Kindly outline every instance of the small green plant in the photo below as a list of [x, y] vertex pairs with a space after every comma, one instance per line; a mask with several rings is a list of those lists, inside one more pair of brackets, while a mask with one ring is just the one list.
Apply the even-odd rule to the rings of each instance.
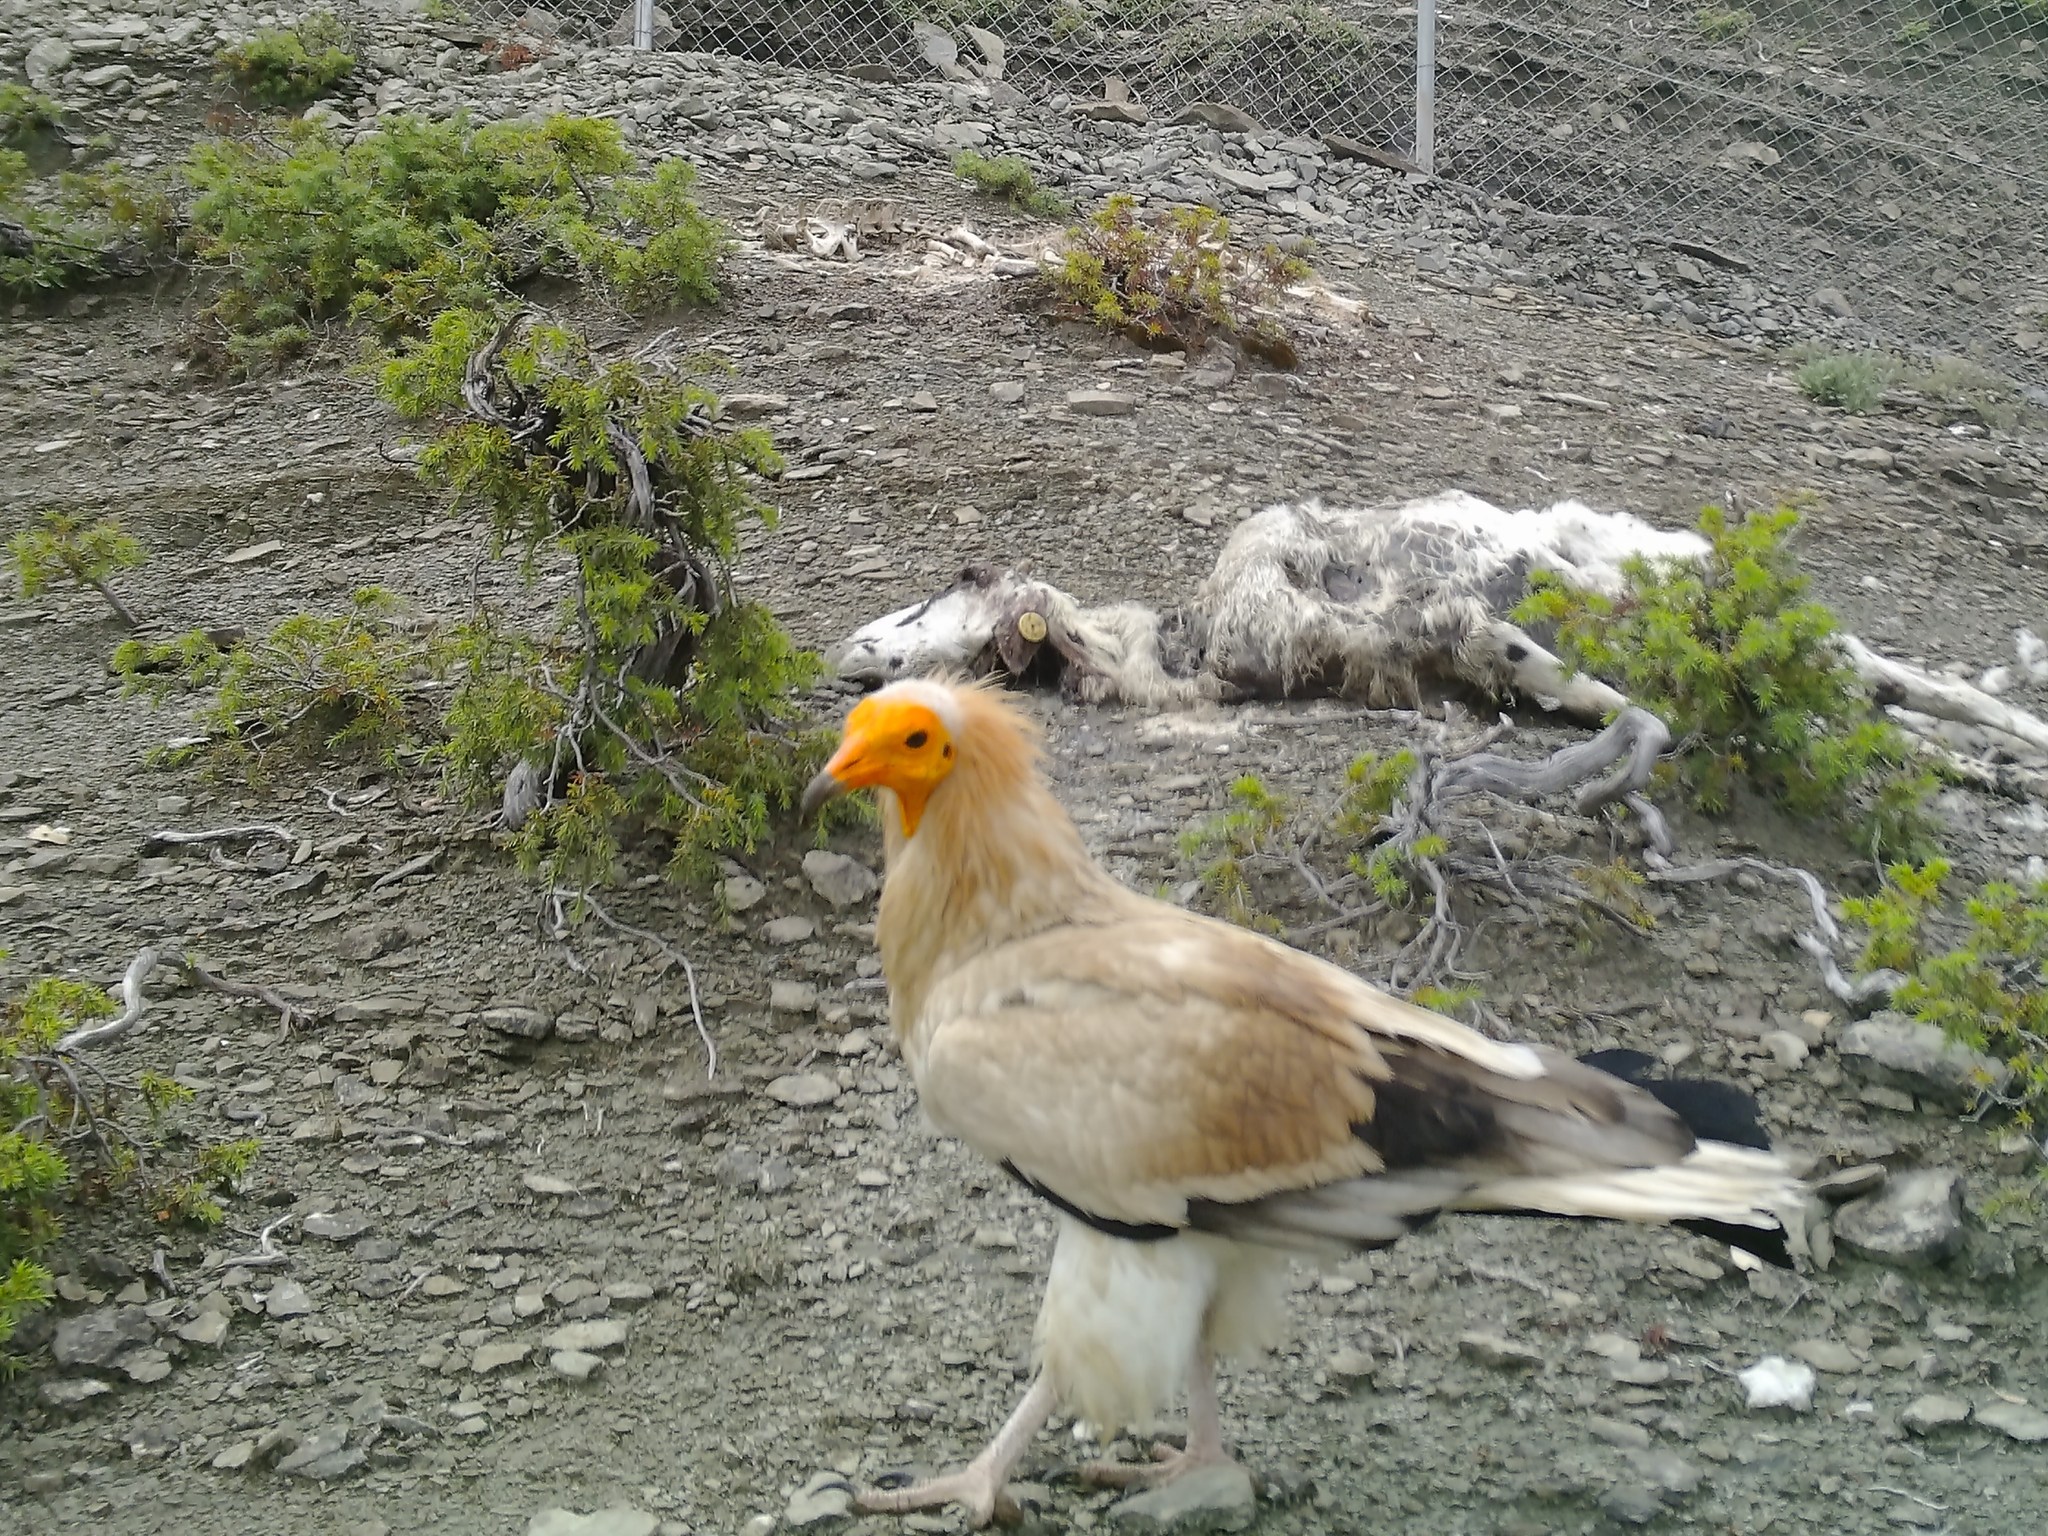
[[1437, 985], [1425, 985], [1416, 989], [1410, 1000], [1422, 1007], [1453, 1017], [1460, 1016], [1484, 998], [1483, 990], [1475, 986], [1446, 987]]
[[1707, 7], [1696, 11], [1693, 17], [1700, 36], [1711, 43], [1732, 41], [1747, 35], [1754, 22], [1754, 15], [1746, 9], [1718, 7]]
[[1065, 217], [1072, 210], [1065, 199], [1039, 185], [1029, 165], [1020, 157], [1008, 155], [990, 158], [970, 149], [961, 149], [952, 160], [953, 174], [985, 195], [1002, 199], [1022, 211], [1044, 218]]
[[150, 270], [171, 247], [177, 219], [172, 202], [163, 189], [111, 165], [39, 179], [31, 176], [27, 157], [15, 150], [0, 148], [0, 294], [20, 297], [42, 292], [73, 289], [108, 278], [140, 275]]
[[1245, 774], [1229, 786], [1229, 808], [1184, 831], [1178, 844], [1183, 859], [1196, 866], [1198, 879], [1229, 921], [1272, 932], [1279, 925], [1253, 903], [1246, 865], [1266, 852], [1284, 828], [1290, 811], [1287, 799], [1273, 792], [1257, 774]]
[[1844, 916], [1866, 929], [1863, 967], [1904, 973], [1893, 999], [1896, 1006], [1976, 1050], [2003, 1062], [2012, 1075], [2004, 1085], [1984, 1083], [1986, 1095], [2007, 1107], [2023, 1126], [2032, 1127], [2048, 1100], [2048, 881], [2026, 886], [2001, 881], [1989, 883], [1964, 903], [1962, 943], [1944, 951], [1926, 937], [1929, 923], [1943, 912], [1944, 887], [1952, 868], [1937, 858], [1921, 865], [1895, 864], [1886, 871], [1886, 885], [1875, 897], [1843, 901]]
[[32, 600], [54, 583], [67, 583], [96, 591], [125, 626], [135, 628], [138, 619], [109, 583], [115, 572], [142, 565], [147, 557], [143, 546], [110, 517], [84, 523], [67, 512], [46, 511], [29, 527], [14, 534], [7, 546], [21, 596]]
[[288, 110], [300, 108], [335, 90], [353, 74], [357, 60], [344, 46], [348, 38], [340, 22], [330, 13], [317, 13], [290, 29], [265, 29], [249, 41], [223, 49], [217, 56], [218, 66], [250, 99], [263, 105]]
[[1333, 831], [1341, 838], [1364, 840], [1377, 835], [1402, 792], [1410, 786], [1418, 765], [1414, 753], [1403, 749], [1385, 757], [1372, 753], [1361, 754], [1349, 764], [1346, 774], [1347, 787], [1333, 823]]
[[1826, 814], [1860, 826], [1862, 839], [1875, 856], [1909, 853], [1926, 846], [1924, 807], [1937, 782], [1899, 728], [1876, 714], [1865, 688], [1835, 646], [1836, 622], [1827, 609], [1811, 601], [1789, 541], [1799, 515], [1789, 507], [1735, 521], [1710, 506], [1698, 523], [1711, 548], [1705, 562], [1632, 560], [1624, 566], [1627, 590], [1619, 600], [1569, 589], [1551, 573], [1537, 572], [1513, 620], [1526, 626], [1553, 627], [1567, 665], [1604, 678], [1666, 721], [1680, 740], [1676, 761], [1698, 807], [1710, 813], [1726, 812], [1745, 782], [1801, 815]]
[[[213, 1196], [245, 1175], [260, 1147], [253, 1140], [201, 1148], [191, 1168], [180, 1171], [157, 1156], [170, 1142], [186, 1138], [166, 1117], [183, 1100], [150, 1074], [133, 1083], [79, 1061], [63, 1043], [76, 1029], [111, 1018], [117, 1008], [106, 992], [83, 982], [47, 977], [33, 981], [0, 1006], [0, 1375], [16, 1364], [4, 1348], [22, 1320], [50, 1301], [53, 1277], [41, 1260], [63, 1234], [65, 1207], [137, 1189], [146, 1208], [161, 1221], [182, 1219], [213, 1226], [224, 1214]], [[138, 1119], [127, 1112], [139, 1101], [145, 1113]], [[155, 1181], [137, 1184], [138, 1174]]]
[[1858, 354], [1834, 354], [1815, 357], [1801, 365], [1796, 375], [1796, 382], [1801, 391], [1818, 403], [1860, 415], [1870, 414], [1882, 405], [1887, 381], [1885, 372], [1873, 358]]
[[462, 409], [473, 358], [492, 381], [491, 417], [447, 424], [421, 458], [422, 472], [461, 505], [488, 515], [497, 549], [516, 548], [529, 573], [543, 563], [565, 565], [574, 578], [551, 631], [537, 637], [512, 631], [487, 615], [457, 637], [458, 678], [439, 755], [455, 785], [481, 801], [497, 797], [510, 772], [529, 781], [535, 803], [513, 818], [521, 860], [556, 885], [599, 883], [613, 875], [624, 831], [637, 825], [668, 836], [679, 877], [705, 876], [719, 851], [754, 847], [774, 812], [791, 808], [827, 746], [821, 734], [797, 727], [794, 694], [818, 677], [819, 658], [796, 648], [766, 608], [736, 596], [730, 574], [743, 521], [773, 522], [750, 482], [779, 475], [781, 463], [765, 433], [720, 425], [716, 396], [696, 383], [596, 355], [585, 338], [564, 326], [535, 324], [519, 336], [479, 311], [450, 311], [382, 367], [382, 393], [408, 419], [434, 419]]
[[1449, 849], [1442, 835], [1415, 827], [1397, 829], [1391, 821], [1404, 792], [1413, 789], [1418, 763], [1414, 753], [1403, 750], [1384, 757], [1373, 753], [1361, 754], [1347, 767], [1347, 788], [1330, 826], [1338, 839], [1357, 845], [1345, 861], [1351, 874], [1371, 889], [1378, 901], [1390, 907], [1406, 907], [1413, 891], [1409, 877], [1417, 863], [1442, 857]]
[[1233, 247], [1229, 221], [1211, 208], [1177, 208], [1160, 218], [1143, 216], [1134, 197], [1117, 193], [1081, 226], [1068, 232], [1069, 246], [1052, 278], [1057, 294], [1071, 311], [1147, 345], [1196, 350], [1213, 334], [1221, 334], [1285, 367], [1299, 360], [1284, 324], [1273, 314], [1259, 310], [1277, 291], [1310, 275], [1306, 262], [1269, 244], [1249, 252]]
[[149, 1197], [155, 1219], [164, 1225], [218, 1226], [226, 1216], [217, 1196], [237, 1190], [261, 1152], [261, 1143], [252, 1137], [210, 1145], [199, 1150], [192, 1170], [152, 1188]]
[[1925, 19], [1919, 19], [1902, 24], [1895, 32], [1894, 41], [1901, 46], [1912, 46], [1925, 41], [1930, 37], [1933, 29], [1932, 23]]
[[0, 84], [0, 148], [20, 149], [62, 122], [62, 109], [54, 99], [39, 91], [13, 82]]
[[444, 309], [502, 311], [522, 285], [542, 276], [582, 278], [633, 311], [717, 301], [716, 269], [729, 240], [693, 200], [694, 170], [678, 159], [638, 177], [616, 122], [566, 116], [475, 125], [462, 115], [443, 121], [398, 114], [382, 128], [345, 146], [320, 127], [300, 121], [286, 126], [281, 142], [215, 140], [197, 145], [183, 172], [195, 193], [190, 218], [194, 248], [218, 273], [222, 289], [203, 319], [201, 351], [230, 368], [255, 369], [308, 347], [319, 329], [344, 320], [368, 322], [387, 339], [419, 334]]
[[433, 738], [432, 716], [424, 707], [421, 686], [437, 673], [439, 660], [431, 638], [413, 634], [393, 622], [397, 599], [382, 588], [366, 587], [352, 593], [348, 610], [337, 616], [295, 613], [264, 635], [241, 640], [223, 649], [198, 632], [155, 644], [131, 640], [115, 650], [110, 667], [133, 686], [159, 695], [174, 683], [215, 689], [214, 698], [198, 718], [209, 734], [214, 769], [260, 780], [273, 750], [314, 761], [330, 753], [371, 755], [390, 762], [407, 749], [419, 750]]

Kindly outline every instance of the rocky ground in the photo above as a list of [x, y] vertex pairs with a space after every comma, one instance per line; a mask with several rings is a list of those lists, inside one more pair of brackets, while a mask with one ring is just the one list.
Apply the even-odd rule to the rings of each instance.
[[[843, 1527], [845, 1479], [958, 1460], [1014, 1399], [1051, 1227], [1042, 1208], [925, 1128], [886, 1037], [871, 934], [871, 842], [806, 857], [795, 839], [728, 873], [722, 906], [638, 874], [606, 909], [690, 957], [719, 1067], [711, 1077], [684, 978], [657, 945], [588, 925], [565, 946], [541, 937], [535, 891], [433, 782], [336, 766], [244, 789], [142, 764], [184, 722], [120, 695], [104, 672], [117, 631], [94, 607], [63, 599], [0, 609], [0, 918], [9, 980], [55, 971], [114, 984], [140, 945], [167, 940], [306, 1001], [316, 1021], [286, 1035], [265, 1012], [174, 989], [117, 1058], [177, 1074], [204, 1122], [263, 1138], [256, 1174], [210, 1241], [83, 1230], [30, 1373], [0, 1389], [0, 1509], [21, 1532], [724, 1532]], [[936, 587], [966, 558], [1022, 559], [1084, 598], [1184, 594], [1240, 515], [1276, 497], [1393, 498], [1455, 485], [1512, 505], [1570, 493], [1680, 526], [1707, 500], [1740, 508], [1816, 492], [1804, 549], [1823, 597], [1874, 645], [1939, 666], [1995, 663], [2048, 599], [2042, 435], [1937, 399], [1901, 396], [1867, 419], [1813, 407], [1768, 347], [1842, 322], [1709, 264], [1697, 283], [1599, 236], [1556, 265], [1548, 234], [1311, 143], [1081, 119], [951, 82], [881, 83], [557, 41], [533, 68], [485, 73], [470, 25], [399, 17], [374, 23], [368, 97], [342, 117], [402, 106], [617, 112], [647, 152], [697, 160], [710, 206], [748, 232], [759, 209], [824, 196], [889, 196], [912, 228], [972, 227], [1013, 248], [1041, 230], [968, 194], [942, 170], [952, 144], [981, 140], [1063, 166], [1074, 193], [1220, 191], [1254, 231], [1319, 237], [1321, 271], [1373, 315], [1285, 376], [1234, 360], [1147, 357], [1017, 306], [995, 282], [886, 246], [850, 265], [743, 244], [721, 313], [678, 317], [666, 348], [722, 352], [735, 393], [790, 452], [780, 531], [753, 539], [743, 576], [812, 645]], [[1747, 1277], [1702, 1240], [1472, 1219], [1300, 1283], [1296, 1342], [1227, 1378], [1225, 1421], [1259, 1479], [1256, 1504], [1223, 1487], [1183, 1527], [1496, 1533], [1693, 1525], [1738, 1531], [2033, 1530], [2048, 1518], [2048, 1276], [2039, 1214], [1985, 1202], [2030, 1165], [2023, 1139], [1956, 1120], [1954, 1083], [1851, 1033], [1787, 938], [1796, 910], [1732, 887], [1681, 892], [1650, 941], [1501, 925], [1482, 943], [1487, 995], [1515, 1029], [1577, 1047], [1626, 1042], [1751, 1082], [1785, 1143], [1836, 1180], [1838, 1261], [1825, 1274]], [[98, 296], [6, 318], [0, 526], [49, 506], [118, 512], [154, 553], [123, 591], [165, 626], [266, 622], [378, 581], [430, 616], [460, 612], [470, 595], [538, 604], [408, 480], [397, 427], [333, 368], [231, 387], [180, 365], [186, 292]], [[1321, 705], [1172, 721], [1045, 701], [1057, 780], [1093, 845], [1136, 885], [1183, 878], [1174, 839], [1248, 765], [1313, 800], [1361, 748], [1399, 746], [1406, 726]], [[256, 14], [173, 6], [93, 13], [9, 5], [6, 46], [100, 126], [170, 163], [204, 119], [203, 59]], [[1944, 801], [1947, 839], [1966, 876], [2003, 874], [2048, 851], [2048, 821], [2029, 808], [1961, 792]], [[1078, 1449], [1060, 1433], [1033, 1447], [1026, 1500], [1042, 1529], [1158, 1529], [1164, 1517], [1064, 1479]], [[1815, 832], [1751, 817], [1682, 834], [1801, 859], [1840, 882], [1849, 859]], [[255, 820], [293, 835], [222, 864], [148, 835]], [[1805, 1408], [1749, 1408], [1739, 1373], [1774, 1355], [1816, 1373]], [[1661, 320], [1599, 297], [1669, 294]], [[1518, 751], [1565, 739], [1530, 721]]]

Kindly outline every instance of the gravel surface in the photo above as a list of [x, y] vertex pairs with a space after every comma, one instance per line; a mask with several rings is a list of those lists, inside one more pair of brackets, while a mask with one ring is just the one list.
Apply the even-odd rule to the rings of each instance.
[[[136, 1230], [80, 1227], [28, 1373], [0, 1386], [0, 1513], [20, 1532], [613, 1533], [953, 1529], [953, 1515], [850, 1522], [845, 1482], [967, 1455], [1013, 1403], [1052, 1229], [1044, 1208], [925, 1126], [887, 1037], [870, 929], [875, 843], [850, 836], [825, 860], [794, 838], [729, 871], [722, 908], [636, 862], [608, 910], [691, 954], [721, 1065], [709, 1081], [683, 978], [653, 947], [587, 925], [568, 948], [540, 937], [534, 891], [431, 781], [347, 767], [280, 775], [258, 791], [143, 765], [185, 720], [120, 695], [104, 668], [119, 631], [90, 604], [0, 603], [0, 920], [7, 981], [57, 971], [114, 985], [140, 946], [165, 941], [306, 1001], [315, 1021], [285, 1036], [265, 1012], [170, 988], [117, 1062], [175, 1073], [204, 1114], [265, 1146], [223, 1233], [165, 1243], [166, 1291]], [[752, 538], [742, 575], [813, 646], [941, 585], [965, 559], [1023, 560], [1085, 600], [1186, 594], [1237, 517], [1274, 498], [1396, 499], [1456, 485], [1507, 505], [1571, 494], [1680, 527], [1708, 500], [1743, 509], [1814, 491], [1804, 550], [1821, 596], [1874, 645], [1940, 667], [2007, 661], [2014, 627], [2048, 622], [2043, 436], [1908, 396], [1863, 419], [1811, 405], [1767, 346], [1836, 322], [1717, 268], [1685, 289], [1700, 317], [1638, 315], [1529, 259], [1499, 216], [1397, 173], [1323, 157], [1316, 175], [1349, 210], [1334, 230], [1270, 188], [1226, 205], [1255, 232], [1318, 237], [1317, 267], [1372, 318], [1312, 351], [1298, 375], [1148, 356], [1036, 314], [982, 274], [921, 265], [921, 241], [836, 263], [743, 243], [722, 312], [674, 317], [665, 349], [716, 351], [791, 458], [780, 530]], [[1953, 1064], [1842, 1020], [1789, 938], [1798, 910], [1775, 893], [1728, 886], [1659, 897], [1655, 937], [1502, 922], [1473, 945], [1488, 998], [1514, 1029], [1581, 1049], [1627, 1043], [1749, 1082], [1777, 1136], [1837, 1182], [1836, 1265], [1815, 1276], [1744, 1275], [1704, 1240], [1641, 1231], [1469, 1218], [1298, 1283], [1294, 1342], [1225, 1380], [1224, 1418], [1256, 1480], [1126, 1509], [1064, 1476], [1084, 1449], [1051, 1433], [1026, 1458], [1026, 1505], [1041, 1529], [1536, 1533], [1647, 1525], [1740, 1531], [2035, 1530], [2048, 1523], [2048, 1243], [2037, 1213], [1984, 1207], [2028, 1162], [2023, 1140], [1955, 1120]], [[234, 386], [183, 372], [186, 294], [101, 294], [4, 320], [0, 532], [46, 507], [118, 513], [154, 554], [121, 590], [164, 625], [262, 624], [376, 581], [428, 616], [459, 614], [472, 591], [538, 613], [542, 604], [409, 480], [398, 426], [331, 367]], [[879, 84], [696, 55], [638, 56], [563, 40], [534, 70], [485, 73], [472, 27], [399, 16], [374, 22], [369, 106], [618, 112], [646, 151], [696, 159], [708, 204], [747, 233], [761, 207], [886, 196], [913, 231], [970, 225], [1007, 250], [1047, 231], [970, 195], [943, 171], [955, 124], [1063, 165], [1078, 197], [1132, 184], [1179, 196], [1319, 152], [1200, 129], [1093, 122], [936, 80]], [[1328, 798], [1357, 751], [1398, 747], [1407, 727], [1327, 705], [1251, 708], [1177, 721], [1043, 700], [1058, 788], [1095, 848], [1140, 889], [1186, 878], [1174, 841], [1248, 766], [1307, 799]], [[191, 5], [88, 11], [17, 2], [2, 9], [9, 59], [59, 38], [75, 57], [40, 72], [85, 118], [172, 163], [209, 108], [203, 60], [257, 16]], [[2007, 874], [2048, 849], [2039, 811], [1958, 791], [1942, 807], [1962, 876]], [[1839, 884], [1849, 861], [1815, 831], [1748, 814], [1725, 824], [1677, 823], [1684, 843], [1800, 860]], [[151, 831], [277, 821], [296, 843], [222, 868], [202, 846], [143, 847]], [[1588, 235], [1581, 259], [1618, 285], [1649, 284], [1628, 246]], [[1077, 390], [1130, 396], [1121, 415], [1068, 406]], [[662, 330], [583, 316], [612, 345]], [[1336, 933], [1329, 952], [1370, 970], [1371, 943]], [[1547, 751], [1566, 735], [1528, 720], [1516, 750]]]

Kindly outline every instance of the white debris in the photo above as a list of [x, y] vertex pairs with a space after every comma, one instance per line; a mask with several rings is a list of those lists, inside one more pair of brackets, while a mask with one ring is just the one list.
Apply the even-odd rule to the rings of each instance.
[[1737, 1378], [1747, 1391], [1747, 1406], [1753, 1410], [1786, 1407], [1798, 1412], [1810, 1411], [1816, 1378], [1814, 1368], [1772, 1354], [1739, 1373]]

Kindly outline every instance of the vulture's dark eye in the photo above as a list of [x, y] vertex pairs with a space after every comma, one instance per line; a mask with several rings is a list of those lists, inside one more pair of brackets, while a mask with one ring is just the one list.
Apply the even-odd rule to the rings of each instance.
[[911, 749], [920, 749], [927, 743], [928, 737], [926, 731], [920, 730], [911, 734], [906, 741], [906, 746]]

